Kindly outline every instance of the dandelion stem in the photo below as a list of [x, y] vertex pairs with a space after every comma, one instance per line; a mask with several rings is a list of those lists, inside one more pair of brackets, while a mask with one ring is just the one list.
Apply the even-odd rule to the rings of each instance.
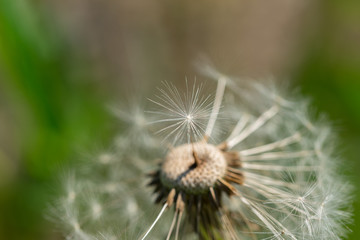
[[180, 225], [183, 212], [184, 211], [180, 211], [178, 217], [177, 225], [176, 230], [175, 240], [178, 240], [179, 232]]
[[238, 240], [238, 236], [237, 238], [236, 233], [233, 226], [232, 226], [231, 222], [226, 214], [225, 214], [220, 210], [221, 219], [230, 236], [230, 238], [234, 240]]
[[235, 127], [226, 141], [227, 142], [231, 139], [235, 137], [237, 135], [244, 129], [250, 118], [251, 117], [247, 114], [243, 115], [245, 116], [242, 116]]
[[175, 211], [175, 213], [170, 227], [166, 240], [169, 240], [170, 238], [175, 225], [178, 213], [178, 211]]
[[245, 170], [251, 169], [252, 170], [272, 171], [276, 171], [295, 172], [299, 172], [314, 171], [318, 169], [318, 167], [316, 166], [287, 166], [267, 164], [268, 165], [262, 164], [256, 164], [246, 163], [242, 163], [242, 168]]
[[[253, 213], [258, 216], [258, 217], [265, 225], [274, 235], [277, 235], [279, 231], [275, 228], [277, 222], [278, 223], [280, 224], [277, 225], [282, 226], [282, 224], [281, 224], [277, 221], [264, 211], [260, 211], [262, 210], [256, 206], [258, 205], [252, 203], [249, 199], [245, 199], [244, 197], [240, 197], [241, 200], [244, 204], [248, 205]], [[294, 239], [297, 239], [292, 236], [290, 236]], [[279, 239], [285, 239], [281, 237], [280, 237]]]
[[168, 205], [166, 202], [163, 207], [157, 217], [148, 230], [142, 238], [141, 240], [144, 240], [151, 231], [162, 215], [166, 209]]
[[314, 151], [308, 150], [302, 150], [304, 151], [290, 152], [274, 152], [266, 153], [258, 155], [244, 157], [241, 159], [245, 162], [247, 161], [266, 160], [277, 160], [284, 159], [297, 158], [306, 157], [310, 156], [314, 154]]
[[226, 78], [222, 77], [221, 76], [218, 80], [218, 83], [215, 98], [214, 104], [212, 110], [207, 127], [205, 132], [206, 136], [210, 137], [216, 121], [219, 111], [223, 97], [225, 89], [226, 83]]

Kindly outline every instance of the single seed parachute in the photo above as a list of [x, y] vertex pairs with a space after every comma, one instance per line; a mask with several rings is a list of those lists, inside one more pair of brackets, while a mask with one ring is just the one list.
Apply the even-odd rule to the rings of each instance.
[[[173, 84], [165, 82], [155, 97], [150, 98], [151, 108], [138, 111], [136, 115], [126, 114], [125, 110], [116, 111], [118, 117], [124, 122], [132, 125], [128, 130], [135, 129], [136, 137], [129, 131], [118, 136], [112, 148], [87, 162], [86, 166], [67, 178], [64, 190], [65, 194], [53, 208], [54, 214], [61, 223], [68, 239], [242, 239], [310, 239], [340, 239], [346, 236], [348, 224], [352, 216], [348, 210], [351, 201], [351, 186], [344, 181], [337, 171], [338, 156], [333, 155], [337, 145], [330, 127], [325, 120], [314, 120], [309, 112], [308, 101], [292, 96], [288, 99], [275, 88], [258, 82], [237, 80], [224, 75], [209, 67], [204, 67], [203, 73], [216, 81], [217, 86], [214, 95], [204, 93], [204, 85], [195, 83], [190, 87], [187, 80], [185, 92], [181, 92]], [[143, 121], [132, 121], [132, 116]], [[153, 215], [156, 208], [158, 213]]]

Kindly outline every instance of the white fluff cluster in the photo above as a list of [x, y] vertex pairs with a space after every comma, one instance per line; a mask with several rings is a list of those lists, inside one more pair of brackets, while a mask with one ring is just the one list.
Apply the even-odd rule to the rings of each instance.
[[[244, 177], [244, 184], [234, 186], [238, 194], [228, 197], [224, 195], [222, 201], [224, 215], [220, 217], [223, 231], [228, 233], [226, 239], [297, 239], [305, 240], [340, 239], [346, 235], [351, 215], [348, 210], [351, 203], [350, 193], [351, 188], [337, 172], [338, 158], [333, 133], [329, 125], [323, 120], [315, 120], [310, 117], [308, 101], [292, 96], [287, 97], [279, 93], [276, 88], [252, 81], [246, 81], [225, 76], [213, 69], [204, 67], [203, 73], [216, 81], [217, 87], [213, 94], [204, 94], [204, 87], [200, 88], [195, 84], [184, 92], [179, 91], [171, 83], [166, 83], [157, 96], [150, 98], [154, 106], [149, 109], [142, 109], [136, 103], [130, 112], [125, 109], [114, 111], [127, 130], [116, 137], [113, 146], [97, 156], [93, 156], [78, 169], [64, 177], [64, 194], [53, 206], [53, 216], [56, 216], [67, 239], [91, 240], [96, 239], [144, 239], [146, 234], [147, 239], [163, 239], [171, 237], [185, 239], [198, 239], [197, 235], [193, 233], [185, 216], [178, 225], [180, 229], [175, 236], [170, 232], [174, 211], [155, 204], [151, 189], [146, 186], [148, 179], [145, 174], [157, 167], [165, 157], [168, 147], [175, 147], [186, 142], [195, 142], [205, 137], [213, 145], [226, 144], [227, 148], [238, 153], [242, 162], [241, 171]], [[212, 87], [213, 81], [205, 84]]]

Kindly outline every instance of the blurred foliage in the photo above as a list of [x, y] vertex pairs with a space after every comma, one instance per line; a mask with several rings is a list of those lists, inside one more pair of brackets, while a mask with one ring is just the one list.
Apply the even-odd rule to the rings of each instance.
[[319, 27], [320, 31], [316, 33], [315, 37], [309, 45], [303, 65], [298, 71], [297, 80], [297, 84], [301, 86], [304, 95], [311, 96], [316, 107], [319, 112], [326, 112], [334, 124], [334, 129], [338, 130], [340, 134], [339, 142], [344, 152], [339, 153], [345, 161], [341, 163], [345, 175], [355, 184], [354, 223], [350, 228], [352, 231], [349, 238], [355, 240], [360, 239], [360, 194], [359, 189], [360, 177], [359, 173], [360, 167], [360, 82], [360, 49], [359, 45], [360, 1], [323, 1], [323, 14], [320, 20], [321, 26]]
[[[12, 132], [19, 161], [17, 165], [16, 177], [5, 186], [0, 185], [0, 239], [54, 239], [58, 237], [44, 219], [44, 210], [50, 198], [52, 188], [55, 184], [56, 177], [78, 149], [84, 149], [86, 145], [107, 141], [111, 131], [103, 104], [107, 99], [106, 92], [92, 74], [90, 65], [85, 58], [68, 46], [55, 22], [49, 21], [48, 13], [44, 12], [33, 2], [22, 0], [0, 0], [0, 94], [6, 108], [5, 112], [11, 113], [10, 120], [14, 127]], [[344, 34], [343, 29], [359, 28], [360, 5], [358, 1], [328, 1], [322, 0], [321, 4], [323, 8], [319, 30], [306, 49], [304, 62], [294, 75], [304, 94], [312, 97], [317, 108], [328, 113], [331, 119], [335, 120], [340, 129], [341, 142], [344, 148], [346, 172], [357, 186], [360, 181], [360, 176], [356, 171], [360, 170], [360, 83], [360, 56], [358, 43], [352, 40], [358, 38]], [[355, 224], [350, 239], [360, 239], [360, 231], [357, 227], [360, 222], [360, 193], [356, 191], [355, 212]], [[0, 161], [14, 158], [0, 145]], [[8, 171], [1, 169], [0, 173]]]
[[93, 82], [90, 74], [80, 71], [89, 66], [82, 66], [79, 61], [74, 61], [74, 55], [62, 40], [61, 34], [49, 26], [43, 14], [34, 10], [28, 1], [2, 1], [0, 3], [0, 57], [2, 64], [1, 93], [6, 96], [7, 104], [16, 117], [14, 124], [16, 129], [13, 133], [20, 142], [18, 146], [20, 162], [16, 180], [5, 189], [1, 189], [0, 202], [0, 239], [47, 239], [51, 237], [44, 235], [53, 232], [52, 228], [44, 229], [44, 210], [49, 200], [49, 191], [54, 184], [54, 178], [78, 148], [82, 149], [84, 145], [90, 142], [99, 142], [106, 138], [105, 121], [107, 115], [104, 111], [103, 101], [97, 86]]

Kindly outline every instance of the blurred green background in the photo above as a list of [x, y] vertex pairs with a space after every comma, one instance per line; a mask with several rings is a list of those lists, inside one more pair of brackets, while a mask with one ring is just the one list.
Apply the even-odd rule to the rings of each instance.
[[[107, 144], [111, 139], [116, 124], [106, 111], [106, 105], [134, 90], [141, 92], [151, 91], [160, 80], [182, 81], [185, 77], [197, 76], [192, 66], [193, 61], [203, 54], [224, 72], [234, 75], [261, 78], [271, 75], [281, 79], [292, 79], [292, 85], [313, 99], [315, 111], [327, 113], [339, 133], [343, 159], [343, 172], [358, 188], [360, 180], [360, 2], [355, 0], [341, 1], [290, 1], [286, 0], [262, 1], [214, 1], [171, 1], [159, 0], [155, 1], [41, 0], [34, 1], [18, 0], [0, 0], [0, 239], [62, 239], [60, 235], [46, 219], [44, 210], [55, 194], [59, 175], [68, 164], [76, 162], [78, 154], [97, 144]], [[356, 188], [354, 221], [349, 239], [360, 239], [360, 192]]]

